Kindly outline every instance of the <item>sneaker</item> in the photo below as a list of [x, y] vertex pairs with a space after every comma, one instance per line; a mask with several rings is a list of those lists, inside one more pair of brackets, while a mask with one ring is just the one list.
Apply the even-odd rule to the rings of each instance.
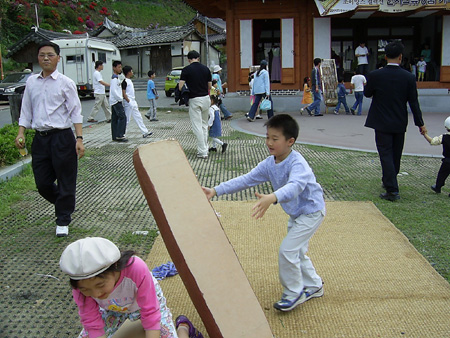
[[217, 148], [213, 147], [212, 147], [208, 149], [208, 152], [217, 152]]
[[247, 119], [246, 117], [247, 121], [252, 122], [254, 122], [254, 119], [253, 119], [248, 116], [247, 115]]
[[196, 154], [197, 158], [206, 159], [208, 158], [208, 155], [204, 155], [198, 154], [197, 155]]
[[336, 115], [339, 115], [339, 112], [338, 111], [334, 111], [335, 116]]
[[185, 324], [183, 325], [188, 328], [189, 336], [189, 338], [203, 338], [203, 336], [194, 326], [186, 316], [182, 315], [181, 315], [176, 318], [176, 330], [181, 324]]
[[249, 115], [249, 113], [247, 113], [246, 112], [245, 117], [248, 117]]
[[68, 226], [61, 226], [57, 225], [56, 228], [56, 236], [59, 237], [64, 237], [68, 236], [69, 228]]
[[322, 297], [324, 295], [324, 291], [323, 286], [313, 292], [307, 291], [305, 288], [303, 291], [306, 297], [305, 302], [311, 299], [311, 298], [315, 298]]
[[148, 119], [150, 120], [150, 115], [145, 114], [144, 116]]
[[152, 119], [150, 119], [150, 121], [155, 122], [160, 121], [158, 119], [154, 118]]
[[441, 189], [439, 189], [435, 186], [437, 185], [432, 185], [430, 188], [436, 193], [441, 193]]
[[92, 119], [88, 119], [87, 122], [92, 123], [97, 123], [98, 121], [99, 120]]
[[281, 299], [273, 305], [275, 309], [282, 311], [289, 311], [293, 309], [297, 306], [305, 302], [306, 300], [306, 296], [304, 292], [301, 292], [299, 296], [296, 299], [292, 300], [287, 300], [284, 295], [283, 295]]
[[352, 115], [355, 115], [355, 109], [351, 108], [350, 110]]
[[312, 112], [306, 107], [305, 108], [305, 109], [307, 112], [309, 116], [313, 116]]
[[223, 154], [226, 150], [228, 146], [228, 144], [227, 143], [223, 143], [222, 148], [222, 152]]
[[260, 115], [258, 115], [254, 118], [258, 119], [262, 119], [264, 118]]
[[143, 133], [143, 138], [147, 138], [147, 137], [152, 135], [154, 133], [152, 132], [148, 132], [144, 134]]
[[304, 110], [305, 110], [305, 108], [301, 108], [300, 111], [301, 116], [302, 115]]

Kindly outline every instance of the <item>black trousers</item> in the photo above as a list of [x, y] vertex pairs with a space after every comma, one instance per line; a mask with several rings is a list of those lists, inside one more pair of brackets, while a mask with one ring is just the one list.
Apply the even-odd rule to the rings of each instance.
[[62, 226], [70, 225], [71, 219], [71, 215], [75, 208], [75, 201], [77, 170], [78, 161], [76, 151], [76, 140], [71, 129], [52, 130], [48, 135], [42, 136], [37, 130], [32, 145], [32, 167], [37, 188], [40, 195], [55, 206], [56, 224]]
[[450, 159], [446, 159], [445, 157], [442, 161], [441, 167], [440, 167], [436, 181], [436, 187], [437, 189], [441, 189], [441, 187], [445, 185], [445, 182], [447, 178], [450, 174]]
[[120, 138], [124, 137], [126, 129], [126, 117], [124, 108], [121, 101], [111, 106], [111, 126], [112, 140], [116, 140], [118, 137]]
[[385, 133], [375, 129], [375, 140], [382, 168], [382, 181], [387, 192], [398, 192], [399, 190], [397, 179], [397, 176], [400, 170], [400, 164], [404, 143], [405, 133]]

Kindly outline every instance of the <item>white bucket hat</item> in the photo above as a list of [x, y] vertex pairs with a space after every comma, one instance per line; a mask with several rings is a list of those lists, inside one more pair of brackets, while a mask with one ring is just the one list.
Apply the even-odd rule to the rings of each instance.
[[215, 73], [221, 71], [222, 69], [219, 65], [215, 65], [213, 69], [214, 74]]
[[63, 272], [69, 275], [72, 280], [81, 280], [93, 277], [103, 272], [120, 259], [121, 255], [120, 251], [116, 245], [107, 239], [98, 237], [86, 237], [88, 238], [81, 239], [69, 244], [63, 252], [60, 259], [60, 267]]

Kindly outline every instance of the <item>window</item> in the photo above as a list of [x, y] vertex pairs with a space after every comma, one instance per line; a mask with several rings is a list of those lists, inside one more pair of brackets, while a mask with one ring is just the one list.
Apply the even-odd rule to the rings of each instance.
[[98, 52], [98, 60], [104, 62], [102, 63], [106, 63], [106, 53], [102, 52]]
[[127, 55], [129, 56], [136, 55], [140, 54], [138, 53], [138, 49], [136, 48], [132, 48], [134, 49], [128, 49], [127, 51]]
[[84, 63], [84, 55], [69, 55], [66, 57], [67, 63]]

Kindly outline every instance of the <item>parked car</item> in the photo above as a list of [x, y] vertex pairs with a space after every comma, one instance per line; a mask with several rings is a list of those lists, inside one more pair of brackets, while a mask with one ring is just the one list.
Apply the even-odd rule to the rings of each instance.
[[176, 85], [177, 86], [180, 79], [181, 72], [184, 67], [174, 67], [171, 71], [167, 76], [165, 80], [165, 93], [167, 97], [169, 97], [174, 93], [175, 89]]
[[31, 70], [26, 70], [22, 72], [11, 73], [7, 75], [0, 83], [0, 101], [8, 101], [8, 95], [12, 95], [17, 89], [17, 92], [23, 91], [26, 82], [29, 77], [33, 74]]

